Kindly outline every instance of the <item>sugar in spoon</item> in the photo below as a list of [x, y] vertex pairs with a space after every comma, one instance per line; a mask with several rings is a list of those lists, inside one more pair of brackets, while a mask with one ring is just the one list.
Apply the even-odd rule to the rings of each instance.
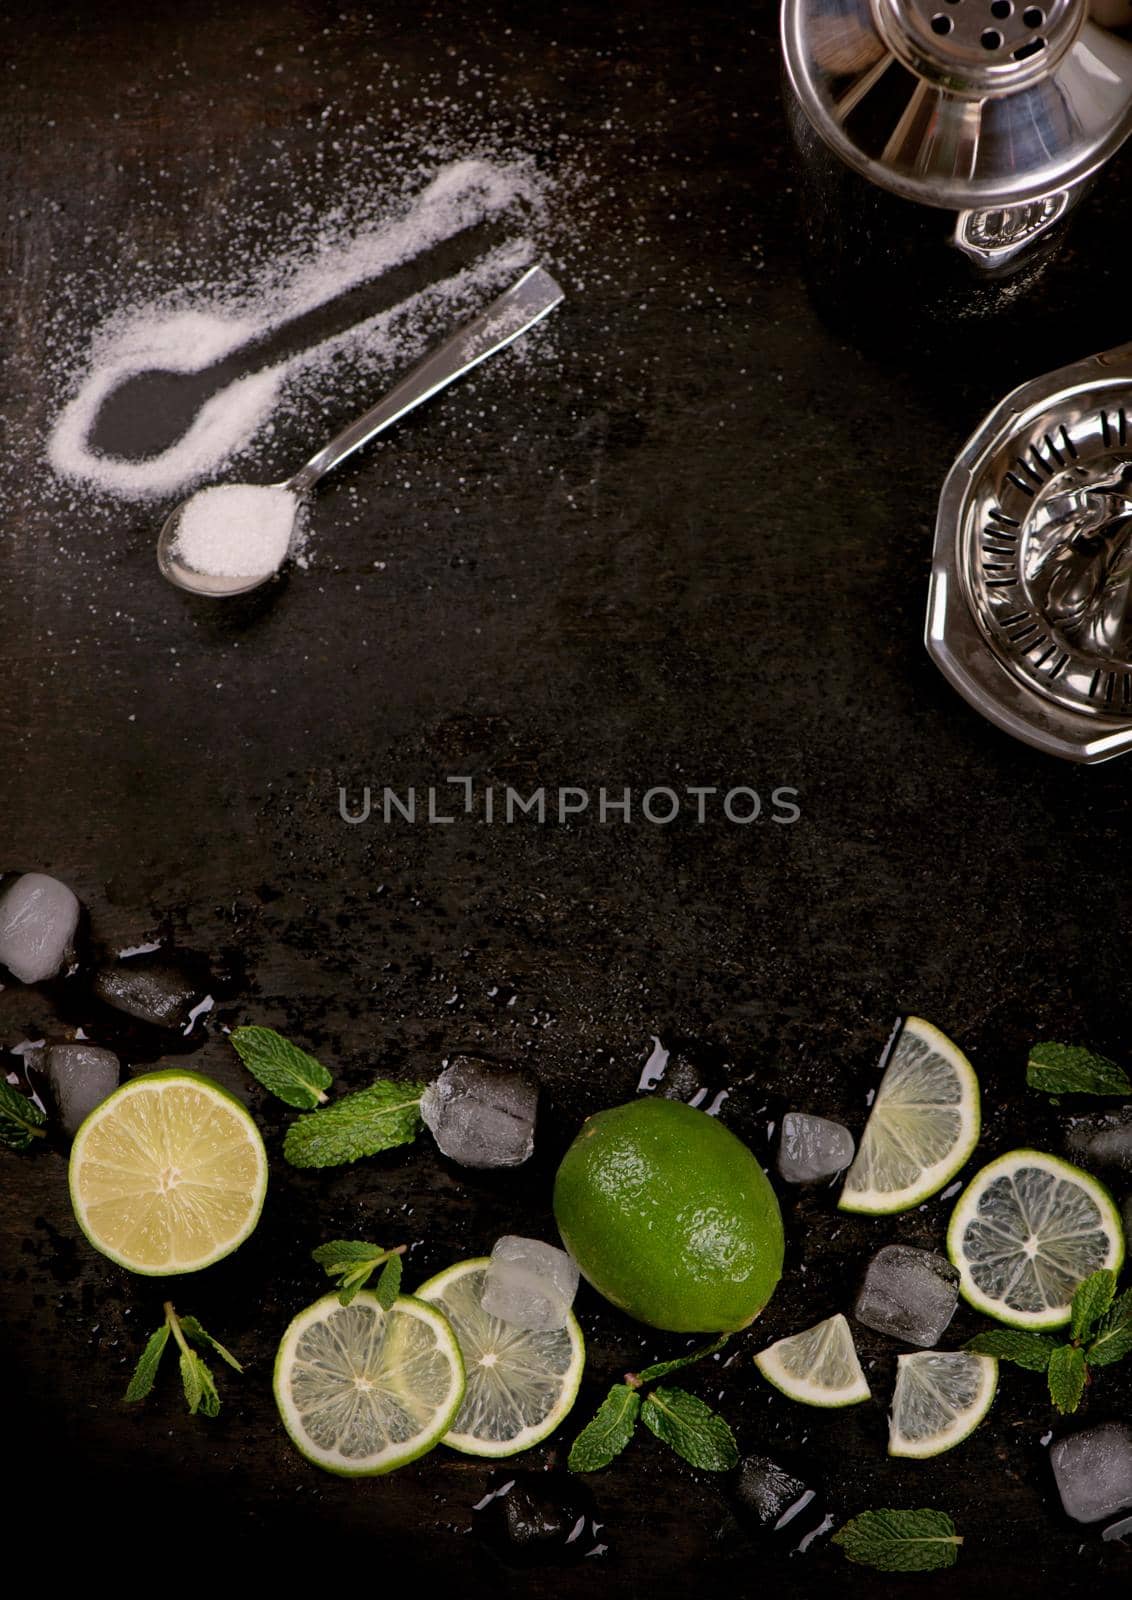
[[[268, 487], [293, 496], [295, 516], [317, 482], [340, 462], [412, 410], [529, 330], [564, 299], [564, 291], [541, 266], [534, 266], [483, 311], [416, 364], [383, 399], [325, 445], [292, 476]], [[195, 496], [181, 502], [164, 521], [157, 542], [157, 561], [162, 574], [173, 584], [195, 594], [222, 597], [249, 592], [271, 579], [286, 557], [286, 548], [268, 569], [252, 574], [212, 574], [192, 568], [178, 549], [182, 518]]]

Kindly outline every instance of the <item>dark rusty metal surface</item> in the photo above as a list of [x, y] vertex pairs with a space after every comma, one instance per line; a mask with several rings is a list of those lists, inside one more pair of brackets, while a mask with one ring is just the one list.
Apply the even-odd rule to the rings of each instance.
[[[397, 1559], [453, 1593], [489, 1594], [512, 1580], [472, 1533], [472, 1508], [499, 1474], [442, 1450], [384, 1481], [340, 1482], [304, 1465], [279, 1429], [270, 1394], [271, 1355], [286, 1320], [321, 1289], [307, 1252], [336, 1234], [411, 1242], [408, 1285], [517, 1227], [553, 1239], [548, 1197], [556, 1160], [585, 1114], [632, 1095], [654, 1034], [685, 1056], [685, 1087], [731, 1088], [724, 1120], [763, 1152], [766, 1124], [787, 1102], [861, 1126], [881, 1047], [901, 1009], [929, 1017], [967, 1048], [985, 1086], [984, 1156], [1025, 1143], [1059, 1149], [1063, 1118], [1024, 1090], [1025, 1046], [1037, 1035], [1128, 1048], [1127, 763], [1085, 772], [1038, 757], [979, 723], [929, 665], [920, 642], [934, 500], [952, 455], [987, 406], [1019, 378], [1126, 336], [1126, 173], [1116, 170], [1037, 297], [986, 333], [910, 322], [898, 339], [860, 344], [819, 320], [806, 291], [769, 6], [126, 4], [3, 8], [4, 415], [20, 429], [0, 526], [0, 866], [38, 867], [74, 885], [103, 952], [158, 936], [208, 957], [221, 977], [216, 1011], [179, 1050], [248, 1101], [275, 1157], [263, 1224], [237, 1256], [172, 1293], [249, 1361], [214, 1423], [185, 1417], [170, 1374], [145, 1408], [125, 1409], [120, 1393], [166, 1289], [120, 1272], [85, 1246], [70, 1215], [62, 1151], [0, 1157], [6, 1515], [57, 1561], [100, 1551], [142, 1588], [162, 1562], [207, 1558], [212, 1533], [254, 1567], [382, 1584]], [[363, 114], [392, 119], [423, 79], [471, 95], [476, 70], [489, 77], [503, 124], [511, 89], [539, 97], [549, 154], [583, 151], [623, 253], [602, 273], [598, 213], [583, 218], [587, 282], [576, 289], [568, 251], [552, 263], [567, 287], [552, 375], [483, 372], [352, 466], [321, 498], [315, 566], [265, 593], [216, 608], [165, 588], [153, 566], [154, 506], [86, 519], [41, 459], [59, 393], [44, 373], [43, 336], [69, 272], [174, 247], [195, 227], [218, 235], [217, 152], [252, 168], [267, 136], [311, 150], [324, 107], [339, 131]], [[886, 1221], [839, 1218], [828, 1193], [785, 1197], [789, 1261], [782, 1291], [728, 1364], [687, 1379], [731, 1419], [742, 1448], [801, 1461], [836, 1512], [925, 1503], [950, 1510], [966, 1539], [959, 1573], [914, 1582], [917, 1593], [1077, 1594], [1128, 1578], [1126, 1555], [1060, 1518], [1041, 1439], [1053, 1423], [1034, 1375], [1006, 1369], [992, 1419], [955, 1453], [930, 1464], [889, 1464], [883, 1452], [895, 1347], [861, 1329], [875, 1403], [830, 1414], [794, 1407], [760, 1381], [749, 1359], [757, 1345], [848, 1306], [863, 1264], [881, 1243], [941, 1244], [947, 1201]], [[492, 1176], [457, 1171], [428, 1142], [325, 1175], [288, 1171], [278, 1153], [288, 1115], [239, 1069], [220, 1028], [239, 1019], [279, 1025], [358, 1087], [376, 1072], [425, 1078], [460, 1049], [524, 1064], [544, 1085], [543, 1131], [530, 1169]], [[883, 1592], [823, 1540], [805, 1556], [750, 1544], [730, 1520], [728, 1485], [682, 1466], [649, 1436], [592, 1484], [608, 1553], [572, 1570], [532, 1569], [514, 1581], [532, 1595]], [[466, 772], [483, 788], [752, 786], [765, 800], [758, 823], [642, 820], [344, 824], [337, 791], [436, 784]], [[625, 1322], [584, 1288], [578, 1304], [591, 1352], [578, 1418], [624, 1370], [682, 1345]], [[83, 999], [7, 985], [0, 993], [0, 1046], [101, 1022]], [[1088, 1419], [1128, 1415], [1129, 1374], [1110, 1368], [1087, 1400]], [[310, 436], [282, 419], [278, 466], [301, 460]], [[155, 1059], [143, 1029], [114, 1036], [133, 1066]], [[799, 821], [772, 821], [774, 787], [798, 790]], [[399, 89], [373, 95], [376, 60], [394, 61]], [[573, 1425], [525, 1465], [561, 1460]]]

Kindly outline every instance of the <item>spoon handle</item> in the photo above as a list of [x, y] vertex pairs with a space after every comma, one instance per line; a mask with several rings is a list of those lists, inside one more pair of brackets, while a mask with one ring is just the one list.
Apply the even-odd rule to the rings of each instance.
[[287, 481], [285, 487], [297, 493], [304, 493], [337, 464], [414, 408], [523, 334], [563, 300], [565, 292], [541, 266], [534, 266], [476, 317], [434, 350], [427, 354], [379, 403], [338, 434]]

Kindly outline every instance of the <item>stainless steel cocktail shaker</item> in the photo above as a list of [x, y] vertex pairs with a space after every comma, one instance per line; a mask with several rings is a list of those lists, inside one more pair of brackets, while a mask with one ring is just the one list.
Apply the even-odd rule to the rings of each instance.
[[1090, 20], [1083, 0], [784, 0], [781, 19], [788, 108], [808, 187], [806, 212], [813, 243], [845, 293], [864, 285], [885, 299], [896, 276], [947, 317], [994, 309], [1006, 280], [1033, 273], [1056, 244], [1075, 205], [1132, 129], [1132, 46]]

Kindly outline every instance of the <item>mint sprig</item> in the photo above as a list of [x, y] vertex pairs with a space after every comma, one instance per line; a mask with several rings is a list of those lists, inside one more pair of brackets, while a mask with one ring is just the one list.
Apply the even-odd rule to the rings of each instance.
[[692, 1465], [708, 1471], [725, 1471], [735, 1466], [740, 1458], [730, 1425], [702, 1400], [682, 1389], [666, 1386], [644, 1392], [646, 1385], [719, 1351], [730, 1336], [725, 1334], [713, 1343], [683, 1357], [653, 1364], [637, 1373], [626, 1373], [624, 1382], [612, 1385], [593, 1418], [576, 1438], [568, 1458], [569, 1471], [592, 1472], [608, 1466], [629, 1445], [639, 1421]]
[[193, 1346], [198, 1345], [217, 1354], [236, 1371], [242, 1372], [242, 1366], [236, 1357], [206, 1331], [194, 1316], [178, 1317], [171, 1302], [164, 1304], [165, 1321], [149, 1338], [126, 1390], [125, 1399], [132, 1403], [145, 1399], [153, 1390], [163, 1354], [172, 1336], [179, 1350], [179, 1366], [186, 1403], [190, 1414], [216, 1417], [221, 1403], [211, 1369]]
[[1062, 1415], [1076, 1411], [1091, 1377], [1091, 1368], [1109, 1365], [1132, 1353], [1132, 1289], [1115, 1298], [1116, 1276], [1110, 1269], [1100, 1269], [1081, 1282], [1073, 1296], [1068, 1341], [1024, 1330], [1002, 1329], [985, 1330], [967, 1343], [966, 1348], [977, 1353], [992, 1355], [1034, 1371], [1045, 1372], [1051, 1400]]
[[35, 1102], [15, 1089], [0, 1076], [0, 1143], [17, 1152], [25, 1152], [32, 1147], [34, 1139], [46, 1137], [44, 1113]]
[[327, 1102], [326, 1091], [332, 1083], [332, 1076], [320, 1062], [271, 1028], [260, 1026], [241, 1026], [232, 1031], [228, 1039], [246, 1067], [259, 1083], [287, 1105], [308, 1111]]
[[1132, 1081], [1121, 1067], [1107, 1058], [1084, 1047], [1041, 1041], [1030, 1048], [1026, 1072], [1028, 1088], [1052, 1095], [1072, 1093], [1099, 1096], [1132, 1095]]
[[379, 1080], [367, 1088], [343, 1098], [324, 1108], [299, 1117], [288, 1128], [284, 1142], [284, 1155], [292, 1165], [302, 1168], [322, 1168], [349, 1163], [413, 1140], [422, 1127], [419, 1106], [427, 1084]]
[[958, 1535], [950, 1515], [933, 1509], [866, 1511], [851, 1519], [832, 1535], [832, 1542], [839, 1545], [850, 1561], [885, 1572], [926, 1572], [954, 1566], [963, 1537]]
[[388, 1249], [361, 1241], [336, 1240], [312, 1250], [312, 1257], [330, 1277], [338, 1279], [338, 1300], [344, 1306], [349, 1305], [358, 1292], [366, 1285], [378, 1267], [383, 1267], [376, 1286], [376, 1295], [383, 1310], [390, 1310], [400, 1291], [402, 1268], [402, 1257], [407, 1247], [402, 1245]]

